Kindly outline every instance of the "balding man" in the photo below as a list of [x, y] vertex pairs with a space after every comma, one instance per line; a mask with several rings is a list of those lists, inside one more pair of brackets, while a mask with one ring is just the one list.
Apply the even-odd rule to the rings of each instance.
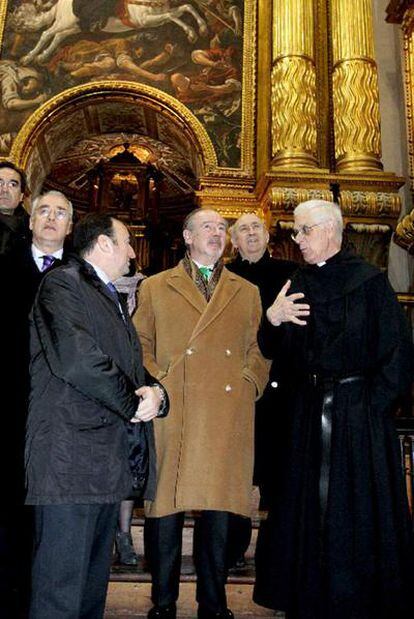
[[[255, 423], [255, 441], [254, 484], [260, 487], [260, 509], [268, 509], [269, 496], [277, 497], [278, 472], [284, 469], [287, 428], [289, 413], [284, 396], [284, 382], [282, 376], [282, 368], [275, 360], [271, 367], [269, 381], [262, 397], [256, 402]], [[231, 243], [238, 253], [235, 259], [227, 265], [228, 269], [258, 286], [264, 311], [268, 308], [282, 287], [298, 266], [293, 262], [272, 257], [268, 249], [269, 232], [263, 220], [254, 213], [246, 213], [238, 218], [230, 229]], [[232, 517], [232, 522], [229, 551], [229, 565], [240, 569], [245, 565], [244, 554], [249, 544], [251, 535], [251, 521], [244, 519]]]
[[249, 516], [253, 459], [253, 419], [255, 397], [260, 396], [267, 381], [268, 367], [258, 349], [256, 335], [262, 312], [258, 289], [223, 267], [222, 257], [226, 240], [227, 222], [214, 210], [197, 209], [188, 215], [183, 225], [183, 235], [188, 253], [178, 266], [143, 281], [140, 288], [138, 308], [134, 320], [143, 347], [145, 364], [149, 371], [162, 382], [170, 395], [171, 411], [164, 426], [156, 422], [155, 429], [158, 466], [157, 492], [154, 504], [147, 506], [149, 548], [153, 606], [148, 615], [149, 619], [173, 619], [176, 615], [176, 602], [179, 592], [182, 531], [185, 510], [200, 510], [194, 533], [198, 612], [199, 619], [225, 619], [233, 616], [227, 605], [225, 589], [227, 574], [227, 543], [230, 512]]
[[[253, 213], [249, 213], [241, 216], [230, 229], [231, 242], [238, 253], [237, 257], [227, 265], [228, 269], [258, 286], [264, 311], [269, 307], [284, 284], [296, 269], [297, 265], [290, 261], [273, 258], [268, 250], [269, 232], [263, 220]], [[280, 452], [273, 442], [278, 435], [284, 443], [281, 421], [284, 416], [283, 405], [283, 399], [280, 395], [283, 390], [281, 375], [281, 369], [274, 361], [270, 374], [270, 379], [262, 398], [256, 404], [255, 453], [255, 483], [260, 486], [263, 507], [267, 506], [266, 495], [267, 482], [269, 475], [269, 469], [272, 468], [272, 486], [274, 486], [274, 469], [272, 455]], [[273, 414], [275, 407], [279, 409], [278, 415]]]
[[341, 249], [343, 224], [340, 208], [335, 204], [315, 199], [299, 205], [294, 212], [293, 241], [298, 244], [306, 263], [282, 289], [275, 301], [267, 310], [267, 319], [260, 332], [260, 344], [267, 358], [281, 358], [290, 378], [288, 388], [293, 427], [290, 440], [285, 491], [281, 501], [272, 503], [268, 518], [261, 528], [258, 543], [255, 600], [264, 606], [286, 611], [288, 616], [310, 619], [372, 619], [407, 619], [414, 616], [412, 585], [414, 578], [414, 549], [398, 444], [392, 415], [398, 399], [410, 386], [413, 374], [413, 354], [410, 334], [402, 311], [385, 275], [359, 257]]

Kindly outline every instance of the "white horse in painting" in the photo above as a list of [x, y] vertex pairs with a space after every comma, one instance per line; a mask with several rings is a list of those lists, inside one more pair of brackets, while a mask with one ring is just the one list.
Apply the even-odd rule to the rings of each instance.
[[[46, 28], [42, 33], [35, 47], [25, 56], [20, 61], [26, 65], [36, 62], [42, 63], [48, 60], [54, 51], [70, 36], [81, 32], [78, 18], [73, 11], [73, 4], [71, 0], [59, 0], [47, 11], [37, 13], [36, 17], [30, 14], [30, 21], [25, 18], [30, 12], [24, 9], [31, 5], [22, 5], [20, 13], [14, 15], [14, 23], [19, 26], [20, 31], [39, 31]], [[196, 30], [182, 19], [183, 14], [188, 14], [193, 17], [197, 25], [199, 34], [204, 37], [208, 31], [206, 22], [190, 4], [182, 4], [172, 9], [169, 0], [120, 0], [124, 5], [124, 10], [130, 27], [124, 23], [117, 17], [110, 17], [102, 32], [111, 33], [116, 33], [161, 26], [170, 22], [179, 26], [185, 33], [190, 42], [195, 42], [198, 37]]]

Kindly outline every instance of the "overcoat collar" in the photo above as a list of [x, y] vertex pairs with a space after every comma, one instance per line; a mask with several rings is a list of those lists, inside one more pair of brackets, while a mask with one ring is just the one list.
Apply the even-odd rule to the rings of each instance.
[[241, 279], [236, 275], [223, 268], [222, 274], [212, 297], [208, 303], [207, 302], [185, 270], [181, 261], [171, 272], [166, 284], [173, 288], [181, 295], [200, 313], [200, 317], [195, 326], [190, 338], [190, 342], [196, 338], [203, 331], [223, 312], [226, 307], [241, 288]]
[[107, 285], [100, 279], [92, 265], [75, 254], [72, 254], [69, 261], [78, 263], [80, 272], [84, 275], [88, 282], [109, 300], [113, 306], [117, 316], [122, 320], [128, 331], [131, 331], [131, 326], [127, 306], [120, 295], [119, 302], [123, 310], [124, 318], [122, 317], [118, 306], [115, 299], [108, 289]]

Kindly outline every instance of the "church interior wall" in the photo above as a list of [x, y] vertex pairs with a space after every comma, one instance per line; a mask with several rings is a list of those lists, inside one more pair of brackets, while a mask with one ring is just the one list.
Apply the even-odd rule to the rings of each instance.
[[[397, 175], [405, 177], [407, 181], [400, 191], [402, 206], [401, 217], [412, 209], [412, 198], [409, 180], [409, 170], [407, 136], [407, 129], [405, 119], [404, 86], [404, 74], [402, 52], [403, 47], [401, 26], [385, 23], [385, 10], [390, 0], [374, 0], [373, 8], [376, 54], [378, 69], [381, 124], [382, 158], [385, 171], [394, 171]], [[390, 249], [388, 274], [393, 287], [398, 291], [409, 291], [412, 287], [414, 266], [412, 258], [407, 252], [391, 242]]]

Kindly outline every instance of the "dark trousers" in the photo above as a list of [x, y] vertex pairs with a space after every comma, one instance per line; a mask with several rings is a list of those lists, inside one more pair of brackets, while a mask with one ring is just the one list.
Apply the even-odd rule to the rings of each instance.
[[30, 610], [30, 619], [99, 619], [103, 618], [111, 561], [113, 544], [119, 508], [119, 503], [114, 504], [80, 505], [48, 505], [35, 507], [35, 546], [32, 570], [32, 596]]
[[246, 552], [250, 544], [252, 533], [252, 522], [250, 518], [231, 513], [230, 515], [228, 547], [227, 558], [229, 568], [235, 567], [237, 562], [243, 559]]
[[30, 570], [32, 554], [33, 534], [32, 509], [22, 504], [14, 505], [8, 504], [9, 498], [6, 494], [3, 498], [3, 505], [0, 509], [0, 618], [14, 619], [27, 614], [30, 592]]
[[[215, 613], [225, 610], [227, 606], [225, 588], [227, 577], [227, 544], [230, 513], [206, 510], [200, 513], [200, 517], [196, 518], [194, 530], [194, 549], [193, 553], [197, 577], [197, 590], [196, 597], [198, 604], [206, 610]], [[184, 522], [184, 513], [178, 513], [158, 518], [149, 518], [146, 522], [146, 539], [148, 546], [147, 554], [152, 576], [152, 601], [157, 606], [167, 606], [178, 600], [180, 575], [182, 543], [182, 534]]]

